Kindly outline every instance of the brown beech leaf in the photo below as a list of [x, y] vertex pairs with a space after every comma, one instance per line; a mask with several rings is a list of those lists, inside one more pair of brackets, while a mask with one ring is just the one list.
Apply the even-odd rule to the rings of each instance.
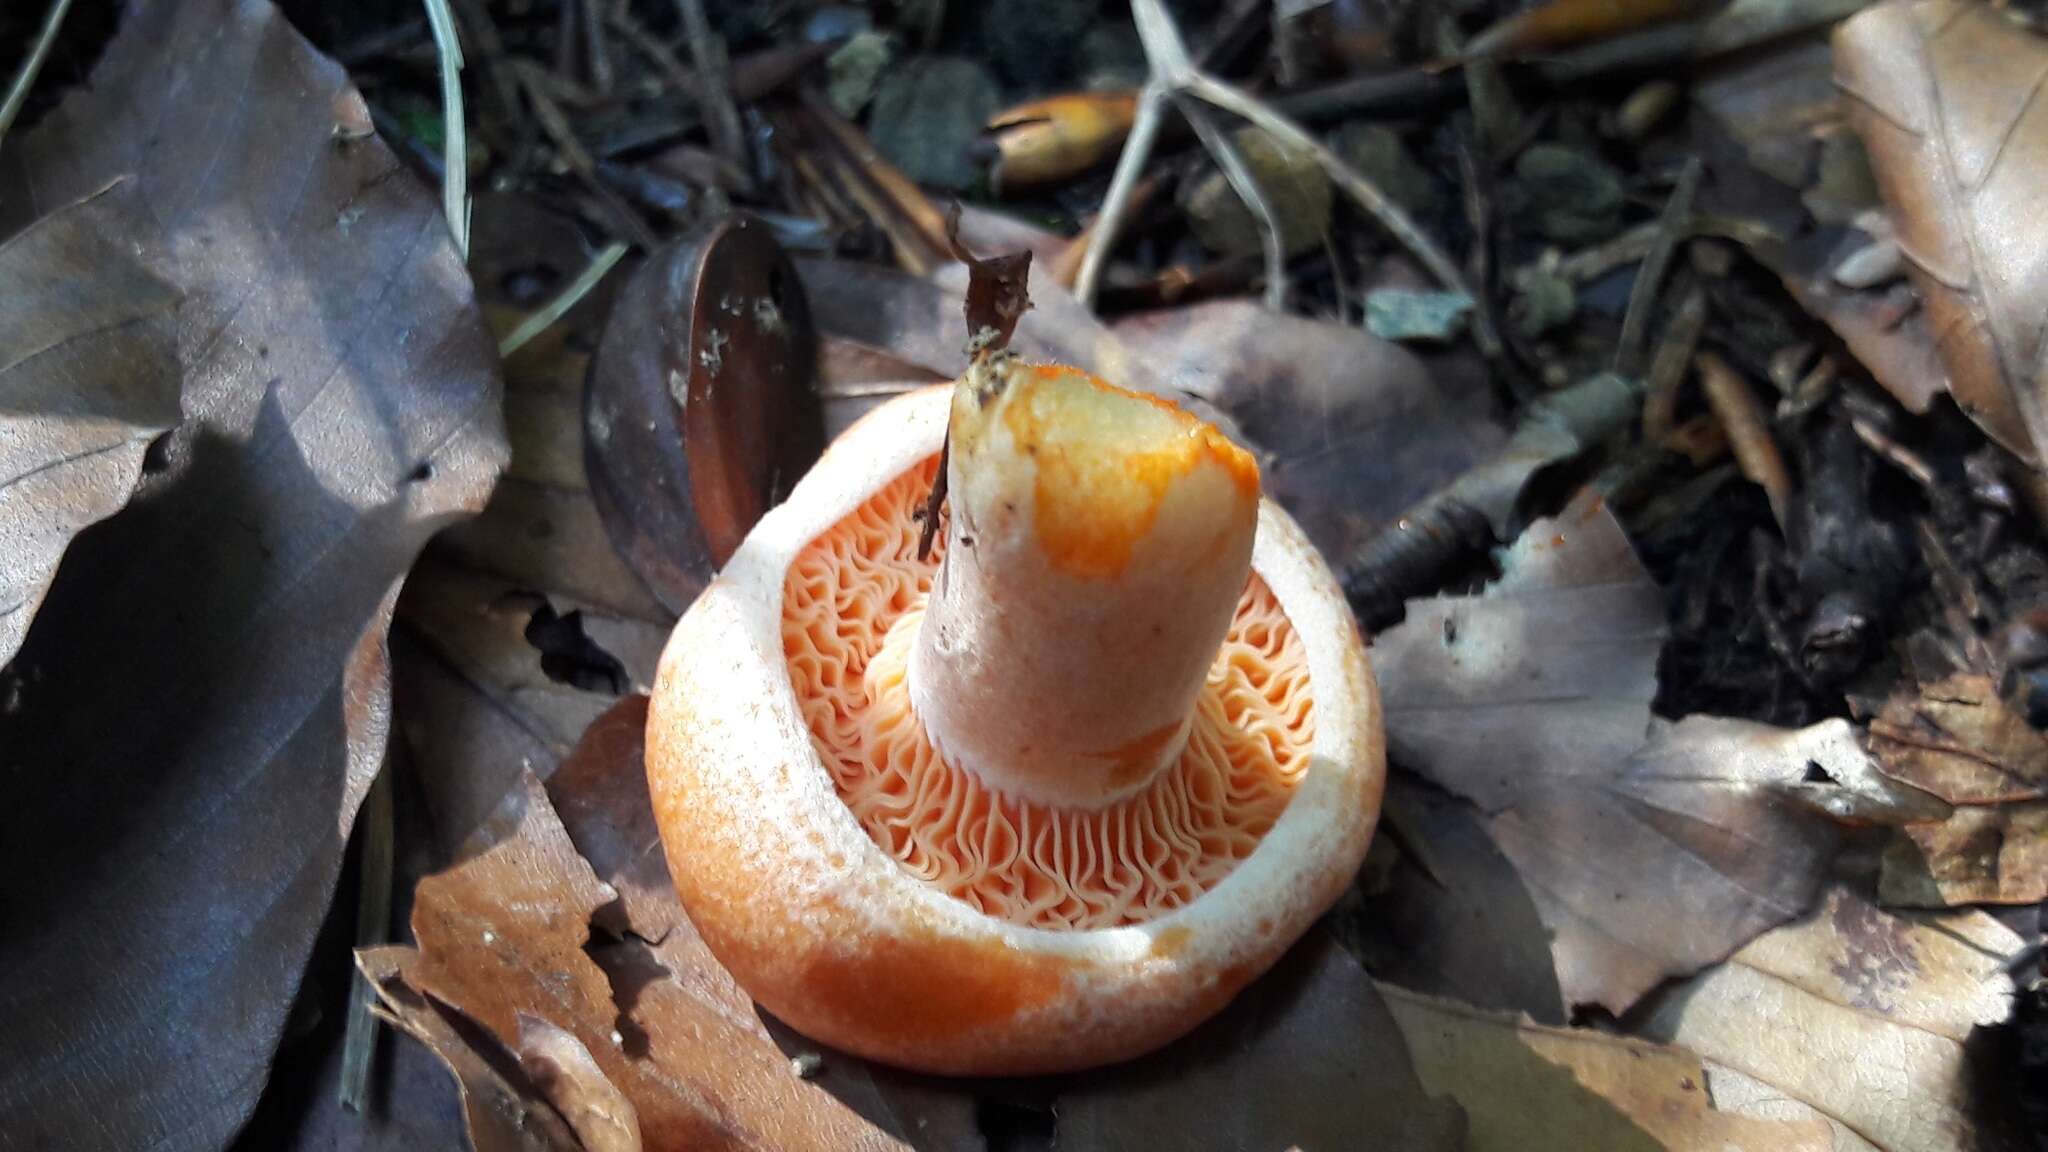
[[[1812, 916], [1757, 937], [1725, 963], [1659, 993], [1639, 1031], [1646, 1036], [1685, 1047], [1766, 1087], [1754, 1095], [1788, 1097], [1817, 1109], [1839, 1127], [1836, 1147], [1875, 1147], [1886, 1152], [1955, 1148], [2005, 1149], [1989, 1101], [1973, 1090], [1966, 1044], [1975, 1030], [2007, 1019], [2014, 989], [2006, 965], [2022, 946], [2017, 934], [1981, 912], [1954, 913], [1919, 921], [1890, 915], [1839, 888], [1830, 890]], [[1721, 1079], [1710, 1071], [1709, 1087], [1722, 1099]]]
[[1713, 1149], [1717, 1152], [1834, 1152], [1829, 1125], [1817, 1114], [1788, 1119], [1760, 1118], [1724, 1110], [1708, 1092], [1708, 1074], [1699, 1057], [1685, 1050], [1590, 1029], [1550, 1027], [1381, 984], [1380, 989], [1426, 1089], [1459, 1102], [1470, 1120], [1469, 1152], [1517, 1152], [1534, 1149]]
[[0, 845], [6, 915], [0, 959], [0, 1128], [21, 1146], [189, 1147], [224, 1144], [254, 1105], [330, 896], [356, 807], [385, 752], [390, 718], [384, 635], [402, 576], [429, 535], [481, 505], [505, 456], [493, 352], [437, 203], [370, 132], [368, 112], [339, 66], [317, 54], [262, 0], [134, 4], [88, 85], [0, 153], [0, 230], [129, 175], [105, 196], [137, 225], [110, 237], [146, 254], [151, 270], [181, 293], [174, 338], [186, 413], [126, 511], [78, 536], [14, 665], [23, 686], [17, 705], [0, 711], [0, 768], [11, 793]]
[[577, 1152], [581, 1147], [576, 1134], [548, 1104], [516, 1085], [474, 1047], [439, 1009], [405, 982], [418, 954], [409, 947], [394, 945], [358, 950], [357, 966], [378, 997], [376, 1015], [432, 1052], [454, 1079], [462, 1108], [465, 1133], [474, 1152]]
[[1870, 748], [1881, 770], [1891, 777], [1959, 805], [2048, 799], [2048, 739], [2005, 703], [1990, 676], [1958, 672], [1930, 684], [1900, 686], [1870, 721]]
[[1850, 121], [1861, 135], [1948, 374], [1950, 390], [1964, 410], [2006, 448], [2040, 466], [2048, 439], [2048, 363], [2044, 363], [2044, 316], [2048, 316], [2048, 248], [2038, 224], [2048, 204], [2048, 106], [2039, 97], [2048, 71], [2048, 41], [2012, 23], [1988, 5], [1957, 0], [1891, 0], [1843, 23], [1835, 34], [1835, 77], [1847, 100]]
[[79, 531], [111, 515], [126, 503], [141, 473], [144, 451], [154, 437], [178, 422], [180, 381], [169, 317], [177, 295], [118, 242], [135, 231], [113, 199], [98, 195], [52, 213], [0, 245], [0, 668], [18, 649], [66, 546]]
[[1491, 837], [1521, 875], [1552, 940], [1559, 986], [1568, 1004], [1598, 1003], [1619, 1014], [1657, 983], [1718, 961], [1760, 932], [1799, 915], [1814, 896], [1838, 842], [1837, 821], [1859, 823], [1941, 818], [1947, 806], [1879, 776], [1846, 724], [1838, 720], [1797, 731], [1700, 716], [1652, 734], [1649, 706], [1664, 627], [1663, 600], [1608, 510], [1584, 494], [1559, 517], [1534, 523], [1501, 561], [1505, 575], [1485, 595], [1410, 602], [1407, 619], [1374, 642], [1393, 761], [1478, 804]]
[[1247, 301], [1217, 301], [1184, 308], [1141, 314], [1118, 321], [1114, 332], [1131, 352], [1151, 365], [1172, 390], [1200, 396], [1231, 416], [1261, 457], [1263, 485], [1300, 521], [1327, 556], [1342, 557], [1376, 528], [1494, 452], [1506, 441], [1485, 377], [1477, 362], [1456, 358], [1423, 359], [1404, 347], [1345, 325], [1275, 314]]
[[1986, 806], [1961, 806], [1943, 822], [1911, 825], [1896, 831], [1883, 856], [1879, 892], [1886, 905], [1910, 907], [1949, 907], [1976, 903], [2029, 904], [2048, 899], [2048, 801], [2041, 800]]
[[668, 946], [631, 936], [603, 952], [615, 967], [601, 967], [591, 948], [590, 916], [619, 896], [576, 851], [538, 781], [529, 776], [495, 822], [499, 840], [455, 869], [420, 882], [412, 922], [420, 953], [407, 978], [410, 985], [469, 1017], [510, 1048], [516, 1041], [520, 1013], [536, 1016], [570, 1032], [633, 1106], [649, 1149], [883, 1149], [903, 1146], [818, 1087], [797, 1077], [743, 999], [704, 993], [702, 983], [730, 983], [720, 971], [695, 971]]
[[521, 1068], [573, 1129], [585, 1152], [640, 1152], [642, 1145], [637, 1114], [629, 1100], [608, 1080], [587, 1049], [573, 1034], [543, 1019], [522, 1013], [518, 1018], [518, 1054]]

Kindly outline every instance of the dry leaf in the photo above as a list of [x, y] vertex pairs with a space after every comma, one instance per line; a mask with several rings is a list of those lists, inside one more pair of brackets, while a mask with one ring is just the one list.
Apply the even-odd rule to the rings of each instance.
[[126, 511], [77, 538], [15, 663], [25, 691], [0, 722], [0, 756], [14, 817], [0, 837], [8, 922], [0, 968], [0, 1129], [25, 1146], [198, 1146], [224, 1144], [254, 1105], [332, 890], [354, 810], [384, 754], [389, 723], [384, 635], [399, 581], [430, 534], [481, 505], [504, 458], [494, 354], [436, 201], [371, 134], [368, 112], [339, 67], [317, 54], [262, 0], [134, 4], [88, 85], [0, 155], [0, 229], [131, 173], [109, 196], [141, 229], [125, 237], [184, 298], [175, 318], [186, 418]]
[[999, 157], [990, 169], [991, 189], [999, 195], [1065, 181], [1115, 157], [1133, 124], [1137, 105], [1136, 90], [1066, 93], [1012, 107], [991, 118], [987, 125]]
[[1449, 1152], [1466, 1147], [1461, 1109], [1426, 1092], [1404, 1050], [1402, 1036], [1372, 980], [1330, 936], [1316, 930], [1220, 1014], [1183, 1040], [1137, 1063], [1070, 1080], [1057, 1101], [1056, 1147], [1062, 1152], [1143, 1150], [1198, 1152], [1210, 1149], [1381, 1149], [1387, 1152]]
[[1835, 33], [1836, 80], [1847, 99], [1850, 121], [1865, 141], [1879, 186], [1929, 318], [1955, 399], [1994, 439], [2039, 466], [2048, 437], [2048, 365], [2044, 365], [2043, 316], [2048, 313], [2048, 248], [2037, 225], [2048, 206], [2048, 109], [2037, 98], [2048, 70], [2048, 41], [2019, 27], [1987, 5], [1954, 0], [1892, 0], [1846, 21]]
[[53, 212], [0, 245], [0, 669], [14, 656], [73, 536], [123, 507], [140, 477], [146, 446], [179, 419], [179, 379], [169, 318], [176, 294], [117, 241], [136, 232], [113, 198], [96, 196]]
[[542, 1094], [568, 1122], [586, 1152], [640, 1152], [642, 1146], [637, 1115], [631, 1103], [606, 1077], [585, 1047], [572, 1034], [540, 1018], [521, 1013], [518, 1018], [518, 1054], [521, 1067]]
[[1970, 1091], [1965, 1044], [1977, 1027], [2003, 1022], [2011, 1010], [2012, 984], [2004, 965], [2022, 944], [2013, 932], [1979, 912], [1952, 914], [1922, 922], [1891, 916], [1836, 888], [1810, 918], [1758, 937], [1724, 964], [1660, 994], [1640, 1032], [1685, 1047], [1811, 1106], [1884, 1152], [2001, 1146], [1980, 1123], [1979, 1104]]
[[1476, 36], [1466, 45], [1467, 58], [1508, 58], [1600, 40], [1691, 15], [1703, 6], [1700, 0], [1547, 0], [1501, 19]]
[[580, 1152], [576, 1135], [546, 1103], [527, 1096], [484, 1058], [440, 1011], [404, 982], [417, 957], [415, 951], [401, 945], [358, 950], [356, 964], [378, 997], [377, 1014], [381, 1019], [419, 1042], [439, 1060], [454, 1079], [461, 1102], [465, 1132], [472, 1152]]
[[1870, 750], [1885, 774], [1959, 805], [2048, 799], [2048, 739], [2005, 703], [1990, 677], [1958, 672], [1932, 684], [1900, 686], [1870, 721]]
[[1344, 557], [1366, 535], [1499, 448], [1506, 440], [1484, 372], [1463, 357], [1430, 360], [1355, 327], [1275, 314], [1247, 301], [1222, 301], [1125, 318], [1114, 329], [1121, 341], [1175, 391], [1199, 395], [1231, 415], [1261, 456], [1263, 487], [1293, 513], [1328, 557]]
[[420, 882], [412, 920], [420, 951], [407, 982], [474, 1020], [504, 1044], [515, 1037], [521, 1012], [542, 1017], [573, 1034], [635, 1108], [649, 1149], [846, 1149], [902, 1147], [821, 1089], [796, 1077], [748, 1007], [703, 991], [702, 984], [730, 985], [722, 972], [698, 970], [666, 939], [656, 945], [631, 936], [609, 952], [618, 964], [608, 973], [589, 952], [591, 915], [618, 897], [576, 852], [538, 781], [529, 776], [497, 823], [502, 839], [455, 869]]
[[2048, 899], [2048, 800], [1960, 807], [1941, 823], [1911, 825], [1898, 831], [1883, 855], [1879, 892], [1886, 905], [1910, 907], [1947, 907], [1977, 903], [2028, 904]]
[[1723, 1111], [1709, 1095], [1707, 1073], [1698, 1056], [1684, 1050], [1592, 1030], [1548, 1027], [1384, 985], [1379, 986], [1427, 1090], [1457, 1100], [1470, 1120], [1470, 1152], [1538, 1152], [1542, 1150], [1650, 1148], [1728, 1152], [1834, 1152], [1830, 1128], [1822, 1118], [1764, 1119]]
[[[1411, 602], [1405, 623], [1381, 635], [1374, 645], [1393, 760], [1479, 805], [1495, 843], [1520, 872], [1553, 941], [1560, 988], [1569, 1004], [1598, 1003], [1619, 1014], [1660, 980], [1714, 963], [1757, 934], [1804, 911], [1838, 843], [1835, 820], [1859, 822], [1938, 818], [1947, 810], [1929, 797], [1883, 781], [1842, 721], [1792, 731], [1699, 716], [1652, 736], [1649, 706], [1664, 629], [1663, 596], [1639, 564], [1617, 522], [1595, 499], [1583, 496], [1555, 520], [1537, 521], [1503, 558], [1504, 577], [1484, 595]], [[1809, 784], [1809, 764], [1820, 766], [1823, 778]]]

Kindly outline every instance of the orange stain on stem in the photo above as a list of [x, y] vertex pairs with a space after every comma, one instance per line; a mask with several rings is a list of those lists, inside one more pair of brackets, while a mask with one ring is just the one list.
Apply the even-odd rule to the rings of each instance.
[[[1223, 468], [1246, 499], [1256, 501], [1260, 480], [1256, 460], [1213, 427], [1164, 398], [1120, 388], [1076, 370], [1056, 365], [1026, 366], [1005, 411], [1004, 421], [1019, 450], [1032, 457], [1036, 466], [1034, 532], [1054, 568], [1081, 579], [1113, 579], [1126, 569], [1136, 544], [1150, 532], [1170, 486], [1206, 463]], [[1082, 381], [1097, 390], [1139, 400], [1168, 414], [1179, 426], [1178, 434], [1148, 450], [1111, 454], [1069, 443], [1056, 429], [1062, 397], [1054, 385], [1067, 381]]]

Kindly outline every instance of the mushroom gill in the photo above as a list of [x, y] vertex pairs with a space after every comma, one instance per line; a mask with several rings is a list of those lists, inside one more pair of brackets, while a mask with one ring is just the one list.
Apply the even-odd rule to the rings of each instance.
[[1255, 573], [1249, 576], [1196, 702], [1192, 726], [1179, 755], [1135, 792], [1100, 806], [1050, 804], [999, 791], [938, 753], [913, 708], [906, 673], [943, 547], [920, 561], [916, 515], [937, 473], [934, 456], [886, 485], [799, 551], [784, 580], [780, 626], [788, 670], [816, 751], [833, 778], [839, 796], [871, 839], [910, 873], [989, 916], [1031, 928], [1082, 930], [1139, 924], [1186, 905], [1219, 883], [1253, 851], [1286, 807], [1306, 769], [1314, 734], [1314, 712], [1304, 645], [1272, 593]]

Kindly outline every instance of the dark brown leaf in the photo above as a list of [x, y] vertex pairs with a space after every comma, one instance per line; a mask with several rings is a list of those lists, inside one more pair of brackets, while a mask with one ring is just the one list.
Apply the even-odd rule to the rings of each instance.
[[1475, 362], [1453, 357], [1432, 361], [1357, 328], [1271, 313], [1248, 301], [1221, 301], [1122, 319], [1114, 330], [1125, 346], [1173, 389], [1199, 395], [1230, 415], [1261, 455], [1262, 483], [1303, 525], [1327, 556], [1343, 557], [1372, 531], [1497, 449], [1505, 440], [1485, 378]]
[[656, 253], [622, 289], [590, 369], [584, 414], [585, 460], [592, 494], [616, 547], [670, 610], [684, 610], [763, 513], [780, 501], [824, 448], [822, 411], [810, 377], [815, 364], [810, 316], [797, 275], [763, 224], [744, 216], [728, 216], [707, 224]]
[[1792, 245], [1783, 258], [1775, 262], [1783, 283], [1802, 308], [1833, 330], [1876, 382], [1911, 412], [1926, 414], [1935, 398], [1948, 390], [1948, 379], [1926, 316], [1905, 284], [1857, 291], [1837, 284], [1831, 274], [1841, 257], [1861, 243], [1862, 232], [1837, 232], [1834, 244], [1816, 238]]
[[1371, 979], [1331, 937], [1318, 930], [1292, 949], [1275, 968], [1190, 1036], [1145, 1060], [1072, 1082], [1059, 1097], [1055, 1147], [1063, 1152], [1201, 1152], [1208, 1149], [1384, 1149], [1390, 1152], [1451, 1152], [1464, 1147], [1464, 1117], [1457, 1105], [1428, 1096], [1417, 1079], [1399, 1029]]
[[131, 173], [109, 196], [141, 224], [125, 241], [162, 256], [151, 267], [185, 297], [175, 322], [186, 419], [126, 512], [79, 536], [15, 664], [28, 688], [0, 723], [0, 761], [11, 799], [0, 841], [7, 922], [0, 964], [0, 1131], [20, 1146], [204, 1146], [225, 1143], [254, 1103], [328, 901], [356, 806], [384, 753], [389, 720], [384, 634], [403, 572], [435, 529], [480, 507], [504, 458], [494, 355], [436, 201], [370, 133], [368, 112], [338, 66], [318, 55], [262, 0], [136, 4], [86, 87], [0, 155], [0, 229]]
[[146, 445], [179, 420], [179, 378], [169, 317], [176, 293], [117, 240], [135, 233], [114, 198], [98, 195], [52, 213], [0, 245], [0, 669], [15, 655], [71, 538], [124, 506], [139, 479]]
[[2048, 248], [2039, 226], [2048, 180], [2048, 106], [2040, 98], [2048, 66], [2048, 41], [2021, 28], [1987, 5], [1953, 0], [1892, 0], [1846, 21], [1835, 34], [1836, 81], [1847, 98], [1849, 117], [1864, 142], [1958, 402], [1990, 435], [2016, 454], [2039, 464], [2048, 441], [2048, 369], [2044, 369], [2044, 313], [2048, 313]]
[[[1392, 760], [1477, 803], [1496, 844], [1520, 872], [1553, 941], [1559, 984], [1569, 1004], [1598, 1003], [1619, 1014], [1662, 979], [1712, 964], [1767, 928], [1797, 916], [1812, 898], [1838, 841], [1834, 822], [1938, 818], [1946, 810], [1927, 796], [1885, 784], [1840, 720], [1797, 731], [1699, 716], [1652, 735], [1649, 706], [1664, 628], [1662, 595], [1640, 566], [1618, 524], [1596, 500], [1583, 496], [1558, 519], [1535, 522], [1503, 559], [1504, 576], [1486, 595], [1411, 602], [1406, 622], [1379, 637], [1373, 654], [1383, 690]], [[1826, 772], [1822, 782], [1806, 782], [1810, 763]]]

